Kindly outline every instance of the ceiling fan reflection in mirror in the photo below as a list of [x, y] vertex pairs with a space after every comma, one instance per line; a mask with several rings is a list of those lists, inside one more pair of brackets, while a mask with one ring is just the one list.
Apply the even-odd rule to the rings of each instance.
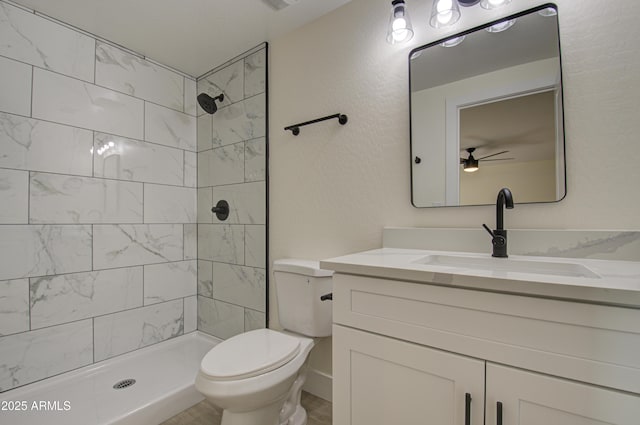
[[476, 149], [475, 147], [471, 147], [464, 150], [469, 154], [468, 158], [460, 158], [460, 164], [463, 165], [464, 172], [476, 172], [479, 168], [479, 160], [488, 161], [512, 160], [515, 158], [505, 158], [485, 159], [492, 157], [510, 152], [507, 150], [492, 154], [479, 158], [474, 158], [473, 153]]

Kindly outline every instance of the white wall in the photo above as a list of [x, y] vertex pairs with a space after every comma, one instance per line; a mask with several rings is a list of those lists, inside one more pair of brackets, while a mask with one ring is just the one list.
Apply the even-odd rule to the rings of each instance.
[[[494, 220], [495, 210], [492, 206], [427, 209], [412, 208], [410, 195], [407, 54], [411, 49], [490, 19], [544, 3], [532, 0], [513, 1], [503, 12], [463, 9], [465, 15], [456, 28], [446, 31], [429, 29], [426, 20], [431, 1], [408, 0], [416, 35], [408, 46], [391, 46], [384, 41], [391, 2], [387, 0], [354, 0], [343, 7], [271, 44], [270, 89], [270, 260], [289, 256], [318, 259], [380, 247], [383, 226], [476, 227]], [[557, 204], [521, 205], [505, 214], [505, 224], [511, 228], [639, 229], [640, 197], [635, 196], [640, 178], [638, 138], [640, 127], [637, 108], [640, 91], [639, 25], [640, 3], [633, 0], [617, 1], [615, 7], [605, 8], [607, 2], [592, 0], [557, 0], [564, 76], [568, 196]], [[344, 128], [333, 121], [303, 128], [297, 138], [282, 130], [283, 126], [337, 112], [347, 113], [350, 121]], [[312, 366], [330, 371], [330, 344], [324, 344], [313, 355]], [[271, 320], [277, 319], [273, 307]]]
[[459, 170], [460, 184], [460, 202], [465, 205], [481, 205], [490, 200], [494, 203], [497, 194], [502, 187], [507, 187], [513, 192], [516, 203], [540, 202], [553, 202], [556, 198], [556, 162], [553, 160], [527, 161], [511, 163], [488, 162], [481, 164], [479, 169], [475, 172], [470, 173]]

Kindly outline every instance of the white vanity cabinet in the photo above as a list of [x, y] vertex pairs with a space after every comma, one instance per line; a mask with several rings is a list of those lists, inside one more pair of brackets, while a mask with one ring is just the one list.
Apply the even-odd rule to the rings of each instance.
[[333, 424], [389, 425], [394, 424], [482, 424], [484, 415], [484, 375], [485, 363], [482, 361], [398, 340], [340, 326], [334, 326], [333, 340], [334, 354], [334, 388], [333, 399], [334, 407]]
[[[334, 275], [333, 390], [333, 424], [338, 425], [418, 424], [449, 425], [593, 425], [599, 424], [640, 425], [640, 309], [552, 299], [418, 282], [352, 275], [339, 271]], [[500, 402], [502, 415], [497, 415]]]

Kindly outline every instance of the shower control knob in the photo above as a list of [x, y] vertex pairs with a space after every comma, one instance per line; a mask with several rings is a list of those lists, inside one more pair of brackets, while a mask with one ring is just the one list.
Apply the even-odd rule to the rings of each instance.
[[217, 218], [222, 221], [226, 220], [228, 218], [229, 212], [229, 205], [227, 201], [225, 200], [220, 200], [215, 206], [211, 208], [212, 213], [215, 213]]

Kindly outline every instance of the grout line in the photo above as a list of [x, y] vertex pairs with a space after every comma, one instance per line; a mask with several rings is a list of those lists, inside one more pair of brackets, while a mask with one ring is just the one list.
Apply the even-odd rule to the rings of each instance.
[[146, 102], [171, 110], [171, 111], [186, 115], [193, 118], [197, 118], [197, 115], [186, 114], [180, 110], [143, 98], [135, 96], [129, 93], [96, 83], [95, 78], [96, 72], [94, 68], [94, 81], [86, 80], [76, 77], [78, 76], [69, 75], [53, 69], [47, 68], [18, 59], [0, 54], [0, 57], [22, 64], [31, 66], [36, 69], [42, 70], [48, 72], [81, 82], [81, 83], [93, 85], [93, 86], [107, 90], [135, 99]]
[[30, 111], [30, 117], [33, 117], [33, 112], [34, 94], [34, 74], [35, 74], [34, 70], [34, 66], [32, 64], [31, 69], [31, 88]]
[[34, 10], [10, 0], [2, 0], [2, 2], [21, 9], [31, 14], [35, 14], [35, 12]]
[[242, 60], [246, 57], [258, 52], [261, 50], [266, 48], [266, 43], [263, 42], [256, 46], [251, 48], [216, 67], [197, 77], [196, 76], [196, 81], [204, 79], [217, 72], [233, 64]]
[[158, 62], [144, 55], [126, 47], [104, 38], [89, 31], [80, 28], [72, 24], [60, 20], [44, 13], [26, 7], [18, 4], [10, 0], [2, 0], [6, 3], [54, 23], [55, 23], [67, 29], [81, 34], [100, 42], [111, 45], [111, 46], [122, 50], [141, 59], [145, 60], [162, 67], [181, 76], [195, 79], [195, 77], [191, 75], [170, 66]]
[[144, 140], [144, 139], [112, 133], [111, 132], [98, 130], [94, 128], [84, 127], [59, 122], [41, 118], [27, 116], [20, 114], [13, 113], [0, 110], [0, 114], [4, 114], [21, 118], [28, 119], [40, 122], [52, 124], [62, 127], [84, 130], [106, 135], [118, 137], [125, 139], [129, 141], [140, 142], [164, 148], [184, 151], [194, 153], [200, 153], [196, 150], [192, 150], [182, 147], [178, 147], [166, 145], [157, 142]]

